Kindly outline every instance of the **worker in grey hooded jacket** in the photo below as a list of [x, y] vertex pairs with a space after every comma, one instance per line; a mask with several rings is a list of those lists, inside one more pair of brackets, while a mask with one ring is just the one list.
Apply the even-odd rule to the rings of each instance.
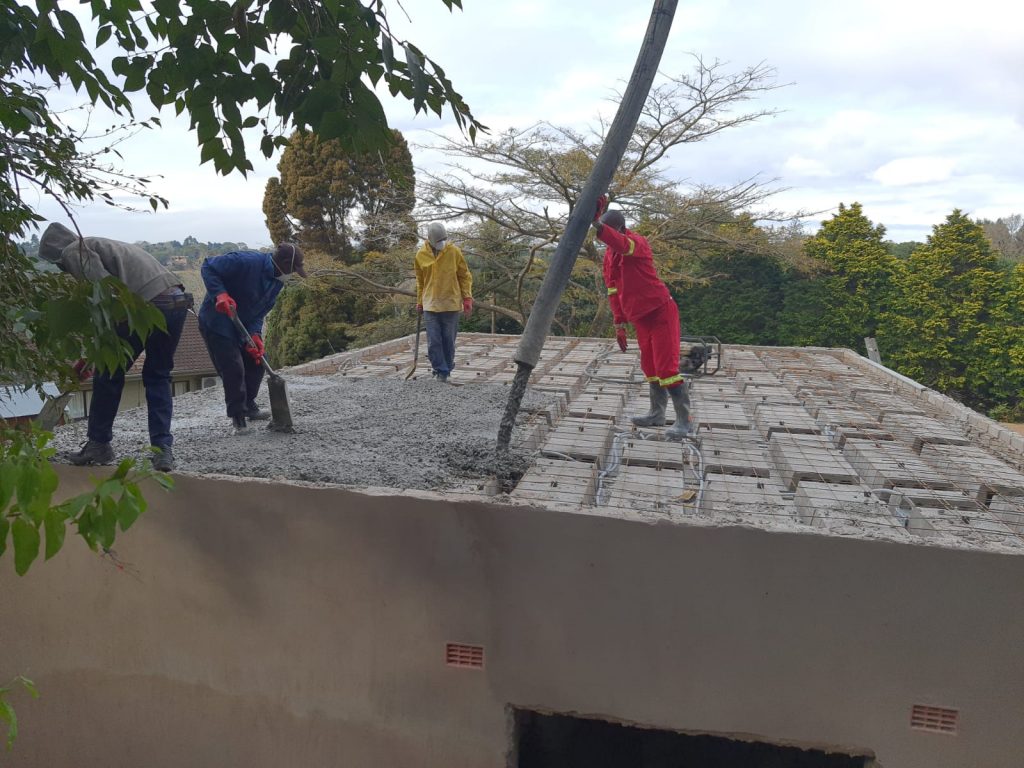
[[166, 472], [173, 469], [171, 422], [173, 409], [171, 375], [174, 365], [174, 357], [191, 300], [179, 279], [142, 248], [125, 242], [97, 237], [80, 237], [61, 224], [53, 223], [45, 230], [40, 241], [39, 256], [80, 280], [97, 282], [108, 277], [116, 278], [138, 297], [153, 304], [165, 316], [166, 330], [153, 329], [144, 342], [123, 323], [116, 332], [131, 345], [132, 355], [116, 371], [99, 373], [93, 377], [93, 392], [88, 415], [87, 441], [80, 451], [68, 457], [73, 464], [109, 464], [113, 462], [112, 427], [120, 402], [126, 373], [144, 349], [146, 353], [142, 374], [147, 403], [150, 442], [155, 451], [152, 461], [155, 469]]

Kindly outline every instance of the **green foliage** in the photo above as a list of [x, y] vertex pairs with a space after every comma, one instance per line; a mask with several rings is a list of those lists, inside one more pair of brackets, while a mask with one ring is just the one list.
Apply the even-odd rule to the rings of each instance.
[[715, 335], [725, 343], [746, 344], [777, 344], [779, 322], [785, 274], [780, 263], [775, 258], [742, 253], [729, 256], [723, 255], [708, 259], [706, 269], [717, 277], [701, 285], [687, 288], [675, 287], [673, 293], [679, 307], [682, 327], [687, 335]]
[[[266, 185], [263, 207], [268, 229], [276, 242], [294, 238], [308, 250], [318, 251], [350, 263], [357, 261], [361, 251], [385, 251], [403, 241], [415, 240], [416, 234], [411, 215], [415, 202], [415, 175], [408, 145], [400, 132], [391, 130], [389, 143], [383, 150], [351, 151], [336, 139], [326, 140], [308, 132], [299, 131], [292, 135], [278, 165], [280, 178], [271, 178]], [[354, 243], [357, 239], [361, 244], [357, 251]]]
[[293, 365], [344, 351], [350, 343], [349, 324], [345, 319], [351, 316], [351, 304], [358, 300], [356, 296], [348, 296], [332, 291], [327, 281], [307, 281], [308, 284], [295, 284], [283, 291], [268, 321], [267, 354], [278, 366]]
[[[245, 133], [259, 129], [261, 151], [268, 157], [286, 141], [279, 131], [290, 124], [313, 130], [325, 139], [336, 139], [351, 150], [385, 147], [388, 129], [384, 112], [370, 85], [384, 84], [392, 94], [411, 100], [415, 111], [440, 113], [447, 104], [459, 126], [473, 138], [481, 127], [440, 66], [409, 41], [395, 39], [388, 26], [384, 1], [376, 0], [368, 6], [356, 0], [296, 4], [282, 0], [208, 0], [189, 4], [187, 12], [174, 0], [161, 0], [145, 7], [137, 0], [89, 3], [98, 30], [94, 41], [89, 41], [74, 15], [51, 2], [39, 2], [35, 8], [4, 0], [0, 6], [0, 71], [37, 80], [47, 78], [54, 84], [68, 83], [91, 102], [125, 114], [133, 113], [128, 94], [144, 91], [155, 108], [173, 107], [177, 114], [187, 113], [199, 144], [201, 161], [211, 161], [220, 173], [253, 169], [246, 156]], [[92, 52], [105, 48], [113, 50], [109, 72]], [[460, 0], [443, 0], [447, 8], [461, 7]], [[404, 62], [396, 56], [395, 49], [402, 49]], [[5, 119], [19, 119], [13, 111]]]
[[1006, 385], [995, 381], [1006, 377], [995, 373], [1004, 345], [1014, 346], [1006, 336], [1011, 309], [1006, 305], [1009, 286], [1006, 273], [999, 271], [996, 258], [982, 229], [957, 209], [942, 224], [936, 226], [926, 244], [912, 254], [897, 282], [898, 305], [888, 313], [879, 333], [879, 346], [885, 356], [902, 372], [967, 404], [985, 409], [995, 404], [993, 394]]
[[10, 751], [18, 734], [18, 720], [13, 706], [9, 700], [11, 693], [18, 688], [25, 690], [33, 698], [38, 698], [39, 694], [33, 682], [29, 678], [18, 675], [8, 685], [0, 688], [0, 721], [6, 723], [7, 729], [7, 736], [5, 740], [6, 749]]
[[52, 434], [32, 428], [27, 430], [15, 429], [0, 429], [0, 556], [6, 551], [10, 539], [16, 573], [24, 575], [39, 555], [45, 532], [45, 559], [51, 559], [63, 546], [67, 526], [73, 526], [78, 534], [93, 550], [111, 548], [118, 530], [127, 531], [147, 506], [138, 484], [151, 478], [163, 488], [170, 488], [172, 481], [168, 476], [153, 471], [147, 462], [139, 469], [133, 459], [124, 459], [108, 478], [94, 481], [96, 489], [55, 505], [53, 497], [58, 485], [57, 474], [49, 462], [55, 450], [47, 446]]
[[887, 312], [892, 299], [893, 282], [902, 265], [888, 250], [883, 240], [884, 227], [869, 222], [858, 202], [848, 207], [840, 203], [838, 214], [823, 223], [819, 231], [804, 243], [807, 276], [796, 276], [786, 286], [781, 334], [790, 344], [845, 347], [863, 351], [863, 338], [877, 335], [880, 319]]

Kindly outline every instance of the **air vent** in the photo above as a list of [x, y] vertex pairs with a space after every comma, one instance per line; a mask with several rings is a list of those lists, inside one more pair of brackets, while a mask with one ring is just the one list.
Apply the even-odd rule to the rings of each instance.
[[447, 665], [455, 667], [466, 668], [482, 669], [484, 665], [484, 646], [456, 643], [446, 643], [445, 660]]
[[959, 710], [920, 705], [914, 705], [911, 714], [911, 729], [954, 735], [958, 734]]

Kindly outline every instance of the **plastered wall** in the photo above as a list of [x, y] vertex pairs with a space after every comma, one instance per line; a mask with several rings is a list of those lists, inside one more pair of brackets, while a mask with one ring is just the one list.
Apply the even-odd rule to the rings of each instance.
[[[116, 546], [117, 559], [96, 557], [75, 539], [54, 559], [16, 578], [9, 553], [0, 562], [0, 680], [26, 673], [41, 688], [42, 699], [16, 698], [22, 734], [3, 765], [89, 768], [189, 766], [507, 766], [510, 744], [507, 705], [604, 717], [674, 729], [874, 753], [883, 768], [1020, 768], [1024, 745], [1024, 557], [741, 529], [660, 525], [447, 499], [392, 496], [208, 478], [179, 477], [173, 494], [150, 493], [152, 508]], [[910, 710], [915, 703], [959, 709], [961, 731], [955, 736], [910, 730]], [[446, 642], [484, 645], [484, 670], [446, 666]], [[85, 482], [85, 470], [61, 467], [67, 491]]]

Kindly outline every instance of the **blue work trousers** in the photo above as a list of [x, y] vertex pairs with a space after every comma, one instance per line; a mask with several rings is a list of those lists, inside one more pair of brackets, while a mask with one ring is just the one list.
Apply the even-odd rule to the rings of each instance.
[[118, 326], [117, 333], [131, 345], [132, 356], [122, 367], [111, 373], [97, 373], [93, 379], [93, 391], [88, 418], [88, 439], [101, 443], [111, 443], [113, 426], [123, 392], [126, 372], [144, 350], [146, 354], [142, 372], [148, 412], [148, 426], [151, 445], [160, 448], [170, 447], [173, 442], [171, 427], [173, 408], [172, 374], [175, 353], [182, 333], [187, 311], [185, 307], [166, 309], [158, 306], [166, 321], [166, 331], [153, 330], [143, 342], [138, 335], [130, 332], [126, 323]]
[[264, 374], [264, 367], [253, 360], [237, 338], [223, 336], [200, 325], [200, 331], [205, 341], [211, 358], [222, 380], [227, 415], [231, 417], [244, 416], [250, 411], [256, 408], [256, 400]]
[[435, 375], [446, 377], [451, 373], [455, 364], [455, 343], [458, 330], [460, 311], [436, 312], [424, 311], [424, 317], [428, 344], [427, 353], [433, 371]]

